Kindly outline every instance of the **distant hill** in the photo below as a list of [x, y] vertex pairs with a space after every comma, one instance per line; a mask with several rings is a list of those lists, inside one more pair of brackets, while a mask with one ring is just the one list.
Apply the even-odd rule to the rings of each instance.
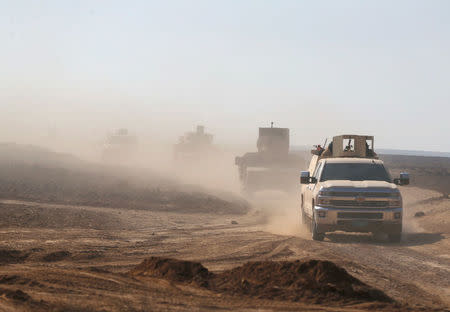
[[427, 151], [407, 150], [387, 149], [377, 149], [376, 151], [378, 154], [395, 155], [417, 156], [421, 156], [440, 157], [450, 157], [450, 153], [448, 152], [441, 152]]
[[434, 190], [441, 192], [444, 196], [448, 196], [450, 193], [450, 157], [421, 156], [409, 155], [395, 155], [381, 154], [380, 157], [391, 172], [392, 176], [397, 177], [401, 171], [409, 172], [411, 177], [411, 185]]
[[[390, 155], [396, 155], [415, 156], [419, 156], [440, 157], [450, 157], [450, 152], [445, 152], [425, 151], [411, 150], [389, 149], [380, 149], [376, 148], [376, 152], [379, 154]], [[311, 150], [314, 146], [299, 145], [295, 145], [290, 147], [292, 151], [307, 151]]]
[[36, 165], [58, 167], [72, 167], [81, 168], [87, 164], [76, 157], [69, 154], [54, 152], [48, 149], [37, 146], [12, 143], [0, 143], [0, 164], [21, 164]]

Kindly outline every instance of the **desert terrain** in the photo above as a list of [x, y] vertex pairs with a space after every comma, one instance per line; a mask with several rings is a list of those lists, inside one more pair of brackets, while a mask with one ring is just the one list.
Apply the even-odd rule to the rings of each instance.
[[[324, 242], [312, 241], [308, 231], [300, 226], [298, 194], [288, 195], [264, 192], [246, 200], [233, 191], [177, 182], [148, 170], [109, 167], [81, 161], [73, 157], [31, 147], [3, 144], [0, 149], [0, 311], [300, 311], [445, 311], [450, 307], [450, 239], [449, 158], [384, 156], [393, 173], [408, 169], [412, 175], [412, 185], [401, 188], [406, 210], [404, 234], [400, 244], [389, 244], [385, 237], [374, 237], [368, 234], [335, 233], [327, 235]], [[416, 212], [422, 212], [423, 216], [415, 217]]]

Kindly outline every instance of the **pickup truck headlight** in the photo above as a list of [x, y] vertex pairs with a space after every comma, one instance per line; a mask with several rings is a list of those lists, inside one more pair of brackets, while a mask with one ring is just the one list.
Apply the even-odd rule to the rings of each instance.
[[331, 196], [333, 195], [331, 191], [324, 190], [320, 190], [318, 194], [320, 196]]
[[390, 194], [389, 203], [389, 207], [393, 208], [402, 207], [402, 199], [399, 191], [398, 190]]
[[331, 192], [326, 190], [327, 189], [323, 189], [321, 190], [320, 190], [316, 198], [316, 204], [320, 206], [326, 206], [331, 204], [331, 201], [328, 196], [331, 196]]
[[402, 206], [402, 202], [401, 199], [396, 199], [394, 200], [390, 200], [389, 203], [389, 207], [393, 208], [397, 208]]
[[325, 197], [318, 196], [316, 201], [319, 206], [322, 205], [329, 205], [331, 204], [331, 200]]

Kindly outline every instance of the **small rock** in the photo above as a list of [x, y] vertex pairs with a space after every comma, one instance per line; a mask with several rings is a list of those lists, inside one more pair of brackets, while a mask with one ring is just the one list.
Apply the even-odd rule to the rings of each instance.
[[418, 211], [420, 212], [416, 212], [414, 216], [415, 217], [421, 217], [425, 216], [425, 213], [422, 211]]
[[232, 224], [236, 225], [237, 223], [238, 225], [238, 222], [234, 220], [232, 220], [231, 223]]
[[245, 279], [241, 279], [241, 287], [245, 289], [247, 289], [250, 285], [250, 283]]

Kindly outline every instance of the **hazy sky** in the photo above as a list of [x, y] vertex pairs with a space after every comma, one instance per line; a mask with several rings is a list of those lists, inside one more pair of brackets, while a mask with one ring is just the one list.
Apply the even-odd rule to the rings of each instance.
[[376, 135], [376, 147], [443, 151], [450, 152], [450, 1], [261, 1], [187, 1], [38, 1], [0, 0], [0, 140], [34, 141], [36, 137], [48, 135], [49, 129], [61, 135], [99, 137], [111, 129], [124, 126], [138, 134], [158, 136], [162, 140], [175, 140], [180, 133], [201, 122], [215, 135], [216, 141], [223, 143], [255, 143], [258, 126], [268, 125], [272, 120], [277, 125], [291, 128], [293, 144], [312, 144], [336, 134], [355, 133]]

